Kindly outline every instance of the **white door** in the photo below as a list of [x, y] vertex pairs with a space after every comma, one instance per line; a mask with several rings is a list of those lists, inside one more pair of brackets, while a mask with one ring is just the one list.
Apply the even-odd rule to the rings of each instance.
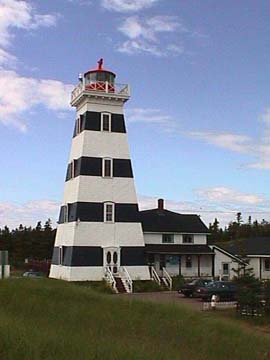
[[105, 267], [109, 267], [110, 271], [115, 275], [117, 275], [119, 271], [120, 263], [120, 249], [115, 247], [104, 248], [104, 265]]

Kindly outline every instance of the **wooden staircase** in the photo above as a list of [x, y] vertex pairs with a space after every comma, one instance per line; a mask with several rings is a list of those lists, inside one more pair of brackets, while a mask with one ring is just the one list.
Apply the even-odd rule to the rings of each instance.
[[120, 293], [125, 293], [127, 292], [125, 288], [121, 278], [116, 276], [114, 276], [114, 279], [116, 283], [116, 288], [119, 294]]

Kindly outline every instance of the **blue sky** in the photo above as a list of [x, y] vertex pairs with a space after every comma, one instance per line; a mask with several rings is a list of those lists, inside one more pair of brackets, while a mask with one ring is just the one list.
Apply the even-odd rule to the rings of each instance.
[[217, 216], [223, 226], [236, 217], [236, 212], [242, 211], [244, 219], [248, 217], [270, 220], [270, 196], [269, 191], [270, 169], [270, 51], [269, 1], [239, 0], [214, 1], [148, 0], [60, 0], [36, 1], [0, 0], [0, 149], [1, 153], [0, 202], [0, 225], [17, 226], [21, 223], [29, 225], [49, 217], [56, 220], [62, 197], [65, 174], [76, 110], [69, 106], [70, 92], [77, 82], [78, 73], [93, 68], [100, 57], [104, 58], [105, 66], [116, 72], [118, 82], [131, 84], [132, 98], [126, 105], [126, 119], [137, 192], [141, 208], [153, 207], [158, 197], [164, 197], [168, 209], [186, 213], [198, 213], [207, 224]]

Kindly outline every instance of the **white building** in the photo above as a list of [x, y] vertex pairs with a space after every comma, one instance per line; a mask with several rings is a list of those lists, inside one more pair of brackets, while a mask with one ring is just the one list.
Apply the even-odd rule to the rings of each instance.
[[215, 277], [215, 272], [214, 259], [215, 253], [207, 244], [207, 236], [209, 232], [208, 228], [203, 223], [198, 215], [189, 215], [176, 213], [165, 209], [163, 199], [158, 199], [158, 208], [144, 211], [141, 211], [141, 219], [143, 228], [145, 245], [145, 250], [148, 264], [154, 267], [157, 273], [162, 277], [164, 267], [171, 276], [181, 275], [188, 278], [199, 277]]
[[139, 278], [143, 280], [150, 279], [149, 268], [145, 265], [144, 248], [144, 241], [138, 208], [123, 111], [123, 106], [130, 96], [129, 85], [119, 85], [115, 83], [115, 74], [103, 68], [103, 62], [101, 58], [97, 69], [91, 70], [80, 77], [80, 84], [72, 91], [71, 105], [76, 108], [76, 119], [64, 190], [64, 198], [61, 208], [50, 273], [50, 277], [72, 281], [102, 280], [105, 276], [111, 282], [118, 280], [112, 277], [130, 279]]
[[[236, 258], [245, 257], [248, 261], [247, 268], [252, 268], [253, 273], [257, 278], [261, 280], [265, 280], [270, 279], [270, 237], [250, 237], [243, 239], [239, 240], [232, 243], [231, 242], [224, 246], [220, 247], [215, 247], [230, 254]], [[216, 266], [221, 269], [222, 264], [217, 260]]]

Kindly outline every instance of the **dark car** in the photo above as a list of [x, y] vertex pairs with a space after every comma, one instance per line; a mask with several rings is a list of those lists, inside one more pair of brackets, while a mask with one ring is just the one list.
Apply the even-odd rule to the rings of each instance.
[[185, 284], [178, 290], [178, 292], [183, 294], [186, 297], [195, 296], [197, 288], [202, 288], [206, 286], [210, 283], [212, 282], [212, 280], [206, 279], [194, 279], [196, 280], [192, 280], [192, 281]]
[[216, 281], [211, 283], [204, 287], [201, 287], [197, 288], [196, 293], [198, 297], [205, 301], [210, 301], [213, 294], [217, 296], [217, 301], [236, 300], [237, 288], [235, 284], [231, 282], [220, 281]]

